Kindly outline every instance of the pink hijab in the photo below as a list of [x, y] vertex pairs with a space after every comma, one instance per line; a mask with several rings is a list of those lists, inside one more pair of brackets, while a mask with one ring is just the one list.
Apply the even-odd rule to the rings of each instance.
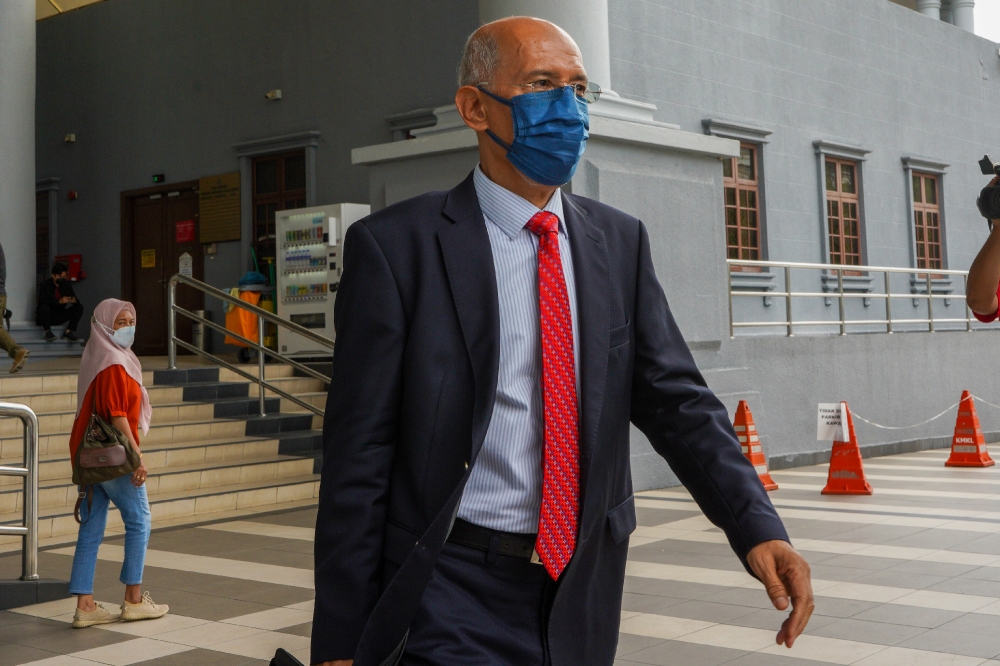
[[142, 396], [142, 405], [139, 426], [144, 436], [148, 431], [152, 411], [147, 392], [143, 386], [141, 364], [131, 348], [125, 349], [113, 341], [107, 330], [113, 330], [115, 319], [122, 310], [127, 310], [135, 317], [135, 307], [129, 302], [111, 298], [104, 300], [96, 306], [92, 320], [97, 323], [91, 327], [91, 333], [82, 356], [78, 380], [78, 416], [88, 389], [93, 381], [100, 372], [114, 365], [121, 365], [130, 377], [140, 385]]

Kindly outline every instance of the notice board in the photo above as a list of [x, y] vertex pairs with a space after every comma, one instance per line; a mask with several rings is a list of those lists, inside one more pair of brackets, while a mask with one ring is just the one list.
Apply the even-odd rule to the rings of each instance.
[[240, 172], [225, 174], [201, 178], [199, 182], [200, 243], [211, 243], [223, 241], [239, 240], [241, 236], [240, 183]]

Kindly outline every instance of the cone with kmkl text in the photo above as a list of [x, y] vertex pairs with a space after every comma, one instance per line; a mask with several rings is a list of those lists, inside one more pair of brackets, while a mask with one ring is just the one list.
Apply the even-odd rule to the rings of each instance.
[[740, 400], [736, 412], [733, 425], [741, 444], [742, 452], [754, 467], [765, 489], [769, 491], [778, 489], [778, 485], [773, 481], [769, 475], [766, 459], [762, 451], [758, 432], [750, 408], [745, 400]]
[[958, 409], [958, 413], [952, 443], [950, 456], [944, 465], [962, 467], [987, 467], [996, 464], [989, 455], [971, 394], [966, 390], [962, 394]]
[[828, 475], [828, 481], [821, 494], [866, 495], [873, 495], [873, 489], [867, 482], [863, 468], [863, 464], [851, 414], [846, 402], [841, 402], [843, 418], [842, 427], [847, 434], [847, 441], [835, 440], [832, 449]]

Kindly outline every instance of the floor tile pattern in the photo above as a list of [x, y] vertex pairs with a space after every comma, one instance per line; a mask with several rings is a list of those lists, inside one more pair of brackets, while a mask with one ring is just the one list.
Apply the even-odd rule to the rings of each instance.
[[[724, 534], [709, 523], [688, 494], [680, 487], [637, 494], [638, 529], [631, 537], [616, 666], [659, 665], [803, 666], [829, 664], [868, 666], [1000, 666], [1000, 488], [1000, 471], [997, 467], [978, 470], [944, 468], [945, 451], [930, 451], [865, 461], [876, 493], [870, 497], [822, 497], [825, 466], [771, 472], [781, 488], [770, 495], [796, 546], [811, 563], [817, 608], [806, 634], [789, 650], [773, 642], [785, 614], [774, 610], [758, 582], [748, 575], [729, 548]], [[314, 507], [153, 531], [144, 585], [158, 601], [171, 604], [171, 614], [157, 621], [112, 624], [85, 630], [71, 630], [72, 598], [0, 613], [0, 666], [27, 664], [53, 666], [132, 665], [177, 666], [265, 664], [279, 645], [307, 662], [312, 606], [311, 569]], [[117, 581], [123, 537], [109, 535], [101, 549], [94, 595], [109, 605], [119, 604], [123, 589]], [[67, 578], [74, 548], [58, 545], [39, 554], [43, 576]], [[21, 560], [14, 552], [0, 557], [0, 577], [16, 577]]]

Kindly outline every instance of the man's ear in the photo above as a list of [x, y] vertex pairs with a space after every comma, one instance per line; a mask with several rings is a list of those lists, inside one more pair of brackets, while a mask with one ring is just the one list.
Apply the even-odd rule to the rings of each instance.
[[489, 126], [481, 94], [479, 90], [472, 86], [461, 86], [456, 93], [455, 103], [459, 113], [466, 125], [478, 132], [485, 131]]

